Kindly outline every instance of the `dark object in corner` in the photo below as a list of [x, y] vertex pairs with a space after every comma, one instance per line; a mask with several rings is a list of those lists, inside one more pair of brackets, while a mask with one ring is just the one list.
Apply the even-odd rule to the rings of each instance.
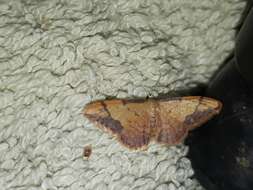
[[235, 51], [235, 55], [221, 70], [211, 83], [205, 95], [218, 99], [223, 103], [223, 109], [220, 115], [203, 127], [198, 129], [189, 136], [186, 142], [190, 147], [188, 158], [190, 158], [197, 177], [201, 184], [208, 190], [253, 190], [253, 51], [253, 9], [251, 9], [238, 35]]

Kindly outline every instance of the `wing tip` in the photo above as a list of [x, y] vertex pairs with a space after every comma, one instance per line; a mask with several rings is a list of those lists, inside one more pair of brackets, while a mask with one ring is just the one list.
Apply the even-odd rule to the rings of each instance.
[[210, 97], [200, 96], [185, 96], [187, 97], [182, 97], [182, 99], [187, 100], [192, 100], [192, 99], [196, 100], [200, 102], [200, 104], [204, 104], [205, 105], [211, 109], [215, 111], [216, 114], [220, 113], [221, 110], [223, 106], [222, 102], [216, 99]]
[[202, 97], [201, 103], [202, 103], [206, 104], [209, 108], [214, 110], [215, 112], [213, 113], [218, 114], [219, 114], [222, 109], [223, 105], [222, 102], [216, 99], [208, 97]]

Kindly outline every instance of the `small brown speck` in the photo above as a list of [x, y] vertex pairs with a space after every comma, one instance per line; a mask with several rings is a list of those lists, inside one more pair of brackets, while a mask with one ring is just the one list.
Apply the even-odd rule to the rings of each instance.
[[89, 158], [92, 152], [92, 148], [91, 145], [86, 146], [84, 147], [83, 156], [85, 158]]

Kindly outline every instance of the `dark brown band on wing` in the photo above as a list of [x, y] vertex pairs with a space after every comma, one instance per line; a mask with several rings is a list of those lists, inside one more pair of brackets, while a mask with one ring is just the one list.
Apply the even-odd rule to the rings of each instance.
[[103, 117], [91, 115], [86, 114], [86, 117], [91, 120], [91, 121], [96, 122], [102, 125], [106, 128], [107, 128], [114, 133], [117, 134], [122, 133], [120, 132], [124, 129], [123, 128], [121, 124], [120, 121], [116, 120], [111, 117]]
[[192, 125], [196, 123], [200, 123], [199, 122], [208, 120], [209, 118], [215, 114], [214, 110], [210, 108], [204, 111], [195, 111], [194, 113], [187, 116], [186, 117], [184, 121], [184, 124], [188, 125]]
[[150, 139], [149, 135], [144, 132], [141, 134], [131, 135], [123, 133], [119, 136], [119, 140], [120, 140], [122, 144], [126, 145], [128, 147], [133, 149], [137, 149], [149, 144]]
[[110, 118], [111, 116], [111, 114], [107, 107], [106, 103], [103, 101], [101, 101], [101, 106], [102, 104], [103, 108], [108, 115]]

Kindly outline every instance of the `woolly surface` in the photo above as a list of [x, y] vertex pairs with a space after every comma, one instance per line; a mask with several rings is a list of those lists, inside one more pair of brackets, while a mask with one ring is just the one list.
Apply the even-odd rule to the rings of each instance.
[[[206, 83], [219, 66], [233, 49], [234, 45], [235, 28], [241, 16], [246, 2], [239, 0], [148, 0], [85, 0], [81, 1], [49, 0], [40, 1], [29, 0], [25, 1], [1, 1], [0, 6], [0, 143], [0, 189], [16, 189], [20, 190], [41, 189], [104, 189], [158, 189], [181, 190], [202, 189], [194, 178], [190, 162], [185, 156], [189, 148], [183, 145], [168, 147], [153, 144], [144, 152], [131, 152], [120, 145], [112, 138], [95, 127], [82, 116], [81, 112], [85, 104], [92, 100], [105, 98], [109, 96], [120, 97], [145, 97], [193, 87], [200, 83]], [[92, 144], [92, 153], [89, 159], [83, 159], [83, 147]]]

